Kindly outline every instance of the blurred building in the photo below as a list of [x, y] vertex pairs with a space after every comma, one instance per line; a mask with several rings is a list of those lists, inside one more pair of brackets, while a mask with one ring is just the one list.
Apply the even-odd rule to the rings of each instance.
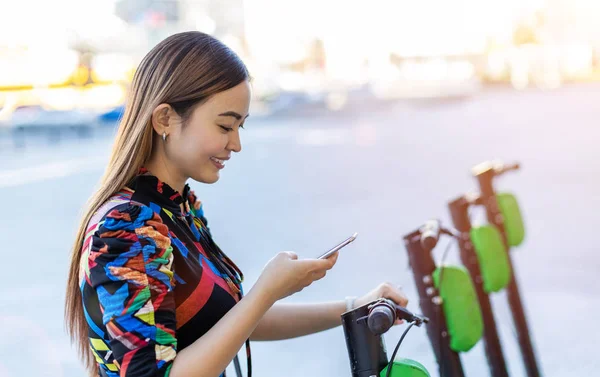
[[180, 2], [176, 0], [167, 1], [163, 0], [119, 0], [115, 5], [115, 14], [127, 22], [132, 24], [136, 24], [141, 22], [145, 22], [156, 25], [166, 22], [178, 22], [180, 14]]
[[150, 39], [148, 49], [167, 36], [180, 31], [191, 30], [198, 30], [223, 38], [230, 36], [242, 38], [244, 34], [244, 16], [242, 0], [118, 0], [115, 9], [115, 14], [128, 23], [134, 26], [144, 28]]

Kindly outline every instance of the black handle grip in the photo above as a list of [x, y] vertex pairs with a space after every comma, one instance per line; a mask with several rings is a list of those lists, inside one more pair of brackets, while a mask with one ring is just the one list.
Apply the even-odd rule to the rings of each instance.
[[410, 323], [414, 322], [418, 327], [423, 323], [428, 323], [429, 319], [426, 317], [414, 314], [409, 310], [396, 304], [392, 301], [388, 299], [382, 298], [377, 301], [369, 307], [369, 313], [366, 317], [368, 328], [375, 335], [380, 335], [385, 333], [393, 326], [397, 319], [403, 319]]
[[383, 303], [381, 304], [377, 304], [373, 307], [369, 313], [367, 321], [368, 326], [372, 333], [376, 335], [380, 335], [388, 331], [393, 325], [396, 319], [396, 316], [393, 308], [388, 304]]

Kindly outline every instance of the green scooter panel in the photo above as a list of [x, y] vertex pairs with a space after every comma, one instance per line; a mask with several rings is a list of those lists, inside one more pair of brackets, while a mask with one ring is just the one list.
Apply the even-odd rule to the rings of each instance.
[[496, 227], [491, 225], [486, 225], [472, 228], [470, 232], [470, 236], [476, 253], [483, 280], [483, 288], [486, 293], [497, 292], [503, 289], [509, 284], [511, 276], [511, 271], [507, 253], [501, 237], [500, 233]]
[[[430, 377], [430, 375], [424, 366], [418, 362], [410, 359], [399, 358], [401, 359], [396, 359], [393, 363], [393, 367], [390, 376], [393, 377]], [[389, 366], [384, 368], [380, 374], [380, 377], [385, 377]]]
[[443, 308], [450, 339], [450, 348], [457, 352], [464, 352], [470, 350], [481, 338], [483, 334], [483, 320], [476, 292], [469, 274], [465, 268], [461, 266], [445, 266], [436, 268], [433, 274], [434, 283], [439, 292], [443, 302]]
[[504, 227], [506, 234], [509, 247], [510, 246], [517, 246], [521, 244], [525, 237], [525, 233], [524, 224], [519, 206], [515, 196], [509, 193], [498, 193], [496, 196], [498, 205], [504, 219]]

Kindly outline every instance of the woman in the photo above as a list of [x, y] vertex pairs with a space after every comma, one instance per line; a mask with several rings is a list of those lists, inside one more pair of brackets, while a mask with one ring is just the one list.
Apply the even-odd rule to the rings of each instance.
[[379, 297], [387, 297], [402, 305], [408, 303], [400, 290], [385, 283], [360, 299], [321, 304], [287, 305], [274, 303], [322, 278], [337, 260], [337, 254], [325, 260], [310, 259], [300, 260], [292, 252], [281, 252], [268, 262], [256, 283], [242, 299], [242, 273], [213, 241], [203, 216], [201, 204], [185, 182], [190, 178], [202, 183], [214, 183], [233, 152], [241, 152], [240, 131], [248, 114], [251, 95], [248, 70], [237, 55], [213, 37], [199, 32], [187, 32], [174, 35], [159, 43], [142, 61], [134, 77], [125, 113], [120, 125], [108, 167], [83, 219], [73, 248], [65, 309], [68, 330], [90, 374], [104, 376], [220, 376], [245, 342], [250, 362], [249, 339], [262, 340], [285, 339], [322, 331], [340, 325], [340, 315], [350, 307], [363, 304]]

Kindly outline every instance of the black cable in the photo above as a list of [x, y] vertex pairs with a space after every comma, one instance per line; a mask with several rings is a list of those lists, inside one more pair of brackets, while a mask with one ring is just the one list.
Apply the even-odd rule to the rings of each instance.
[[401, 344], [408, 332], [416, 323], [417, 322], [412, 322], [404, 332], [401, 337], [396, 346], [393, 352], [389, 363], [387, 368], [386, 377], [390, 377], [392, 368], [393, 367], [395, 358]]
[[441, 286], [441, 279], [443, 272], [443, 263], [444, 263], [450, 248], [456, 240], [455, 236], [452, 236], [452, 237], [447, 244], [445, 249], [441, 257], [439, 265], [442, 268], [440, 272], [440, 277], [438, 286], [442, 287]]
[[234, 361], [234, 365], [237, 377], [242, 377], [242, 372], [238, 355], [236, 354], [233, 361]]

